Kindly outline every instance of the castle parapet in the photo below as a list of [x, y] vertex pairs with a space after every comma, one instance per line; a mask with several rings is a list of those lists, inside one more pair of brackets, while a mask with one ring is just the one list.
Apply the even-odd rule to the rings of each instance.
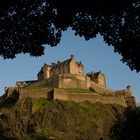
[[14, 93], [14, 92], [18, 90], [14, 87], [8, 87], [5, 91], [6, 97], [8, 97]]
[[132, 93], [131, 86], [127, 86], [127, 89], [120, 90], [116, 90], [115, 93], [116, 96], [122, 96], [122, 95], [127, 97], [131, 97], [132, 95]]
[[[66, 100], [79, 101], [78, 102], [87, 100], [93, 103], [99, 102], [107, 104], [109, 103], [112, 104], [117, 104], [125, 106], [135, 106], [135, 99], [132, 95], [132, 93], [131, 86], [128, 85], [126, 89], [120, 90], [113, 90], [107, 87], [106, 84], [106, 79], [104, 73], [102, 73], [102, 71], [93, 72], [93, 71], [89, 73], [86, 75], [84, 75], [84, 66], [81, 62], [77, 62], [73, 55], [71, 55], [71, 57], [63, 62], [57, 61], [57, 63], [53, 63], [49, 65], [45, 63], [39, 72], [37, 76], [38, 76], [38, 80], [28, 81], [17, 81], [16, 86], [13, 88], [5, 88], [5, 92], [7, 96], [7, 97], [12, 95], [14, 92], [14, 94], [18, 93], [19, 97], [19, 98], [26, 97], [38, 98], [43, 97], [50, 99], [51, 96], [47, 97], [47, 93], [55, 96], [51, 99], [61, 99]], [[67, 93], [57, 90], [58, 89], [84, 89], [89, 92], [82, 94], [84, 93], [74, 93], [76, 94]], [[51, 88], [51, 89], [55, 88], [53, 93], [44, 88], [42, 89], [41, 87]], [[38, 89], [34, 90], [28, 90], [32, 87], [36, 87], [36, 85]]]

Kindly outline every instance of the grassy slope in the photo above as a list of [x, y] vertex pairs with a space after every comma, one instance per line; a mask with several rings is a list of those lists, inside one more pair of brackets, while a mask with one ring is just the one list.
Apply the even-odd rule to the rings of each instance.
[[[59, 140], [99, 140], [100, 138], [104, 138], [104, 140], [108, 140], [109, 130], [113, 122], [117, 115], [118, 115], [122, 112], [123, 108], [117, 105], [107, 105], [98, 103], [96, 104], [92, 104], [86, 101], [84, 102], [78, 103], [67, 101], [54, 100], [50, 101], [44, 98], [41, 98], [37, 100], [33, 100], [28, 98], [22, 99], [16, 104], [13, 99], [9, 99], [8, 99], [7, 105], [3, 105], [3, 98], [1, 98], [0, 105], [0, 136], [3, 140], [12, 139], [10, 138], [21, 140], [44, 140], [48, 139], [48, 140], [52, 139]], [[42, 82], [37, 82], [27, 86], [26, 89], [31, 90], [35, 92], [36, 90], [41, 89], [39, 90], [46, 88], [45, 82], [41, 81]], [[86, 93], [90, 90], [83, 89], [62, 89], [71, 93]], [[8, 105], [9, 100], [13, 103]], [[47, 88], [47, 91], [51, 90], [51, 88]], [[92, 92], [94, 91], [89, 91]]]
[[102, 137], [106, 140], [108, 140], [108, 136], [109, 130], [116, 116], [122, 111], [122, 107], [115, 105], [92, 104], [88, 102], [83, 102], [79, 103], [62, 101], [58, 100], [48, 101], [42, 97], [41, 99], [34, 101], [30, 99], [25, 99], [20, 106], [18, 105], [8, 108], [2, 108], [0, 111], [0, 137], [4, 138], [5, 137], [17, 137], [21, 139], [34, 140], [44, 139], [44, 140], [48, 139], [65, 140], [97, 140]]

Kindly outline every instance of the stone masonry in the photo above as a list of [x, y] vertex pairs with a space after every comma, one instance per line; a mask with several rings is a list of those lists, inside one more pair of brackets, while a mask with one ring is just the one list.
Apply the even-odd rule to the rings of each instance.
[[106, 83], [105, 76], [101, 71], [97, 72], [94, 72], [88, 73], [85, 77], [84, 72], [84, 67], [82, 63], [80, 62], [78, 63], [74, 57], [74, 55], [71, 55], [71, 58], [62, 62], [54, 63], [50, 64], [52, 65], [44, 64], [43, 66], [39, 72], [38, 75], [38, 80], [46, 80], [47, 85], [56, 88], [87, 88], [91, 87], [92, 84], [97, 84], [103, 87], [106, 87]]
[[[53, 63], [50, 65], [48, 64], [44, 64], [41, 69], [37, 75], [38, 79], [37, 80], [27, 81], [17, 81], [16, 86], [14, 87], [10, 87], [5, 89], [5, 94], [8, 98], [9, 97], [16, 92], [17, 93], [19, 93], [19, 99], [27, 97], [30, 97], [36, 99], [43, 97], [44, 98], [52, 99], [69, 100], [79, 102], [87, 100], [88, 101], [93, 103], [100, 102], [106, 104], [118, 104], [124, 106], [136, 106], [135, 99], [132, 95], [131, 86], [128, 86], [127, 89], [121, 90], [113, 90], [107, 87], [106, 84], [106, 80], [105, 75], [101, 71], [95, 72], [91, 72], [84, 75], [84, 66], [81, 62], [77, 62], [73, 55], [70, 55], [72, 56], [68, 59], [62, 62], [58, 61], [57, 63]], [[64, 90], [65, 89], [84, 89], [88, 92], [86, 93], [69, 93]], [[43, 83], [45, 87], [37, 89], [28, 89], [28, 85], [33, 85], [35, 82], [35, 84], [39, 83]], [[51, 87], [52, 91], [49, 90]]]

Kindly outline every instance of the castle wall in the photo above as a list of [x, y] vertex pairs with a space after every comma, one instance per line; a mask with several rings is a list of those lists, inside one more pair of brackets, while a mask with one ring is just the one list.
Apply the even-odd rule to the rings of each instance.
[[115, 91], [111, 89], [100, 85], [92, 81], [91, 82], [91, 88], [96, 92], [100, 94], [102, 93], [103, 94], [108, 94], [106, 95], [110, 94], [115, 95]]
[[86, 81], [86, 86], [87, 88], [91, 87], [91, 82], [90, 77], [87, 76], [85, 77]]
[[78, 64], [73, 58], [70, 63], [70, 73], [73, 74], [84, 75], [84, 68], [82, 64]]
[[51, 78], [48, 78], [46, 81], [46, 85], [47, 87], [62, 88], [80, 88], [78, 87], [83, 88], [87, 88], [86, 83], [85, 77], [81, 75], [65, 74], [60, 74], [62, 75], [57, 75]]
[[132, 95], [132, 91], [130, 90], [124, 89], [126, 90], [116, 90], [115, 93], [117, 95], [123, 95], [127, 97], [131, 97]]
[[86, 84], [85, 77], [81, 75], [77, 75], [67, 74], [62, 74], [64, 75], [59, 75], [58, 82], [58, 88], [80, 88], [78, 87], [82, 88], [86, 88], [87, 87]]
[[[124, 92], [122, 89], [122, 93], [116, 95], [117, 94], [111, 95], [113, 94], [107, 95], [108, 94], [101, 95], [97, 93], [70, 93], [64, 90], [59, 89], [55, 88], [52, 90], [49, 88], [44, 88], [42, 89], [24, 90], [20, 90], [20, 94], [19, 98], [30, 97], [33, 99], [44, 98], [48, 98], [49, 100], [54, 99], [56, 99], [68, 101], [72, 101], [79, 102], [88, 101], [92, 103], [97, 103], [97, 102], [105, 104], [117, 104], [123, 106], [130, 106], [134, 107], [136, 106], [135, 99], [133, 96], [124, 96]], [[8, 95], [9, 96], [13, 94], [12, 89], [10, 89]]]
[[57, 76], [49, 78], [46, 80], [46, 87], [51, 87], [58, 88], [59, 82], [58, 74]]
[[56, 68], [52, 68], [50, 72], [50, 77], [54, 76], [55, 75], [59, 75], [57, 74], [61, 73], [61, 69], [58, 68], [60, 67], [54, 67]]
[[125, 100], [123, 96], [118, 97], [114, 96], [101, 96], [95, 93], [68, 93], [62, 90], [56, 89], [54, 89], [53, 94], [53, 98], [56, 99], [64, 100], [69, 101], [73, 101], [77, 102], [88, 101], [92, 103], [96, 103], [99, 102], [105, 104], [117, 104], [123, 106], [127, 106], [125, 102]]
[[43, 70], [44, 72], [44, 79], [50, 78], [50, 73], [51, 67], [49, 66], [45, 66]]
[[70, 67], [69, 69], [69, 63], [65, 63], [61, 62], [63, 63], [54, 64], [54, 65], [50, 71], [50, 77], [54, 77], [53, 76], [65, 73], [70, 73], [70, 69], [69, 71]]
[[[135, 106], [135, 102], [134, 97], [130, 96], [125, 96], [125, 94], [123, 90], [122, 91], [118, 91], [121, 93], [109, 94], [105, 94], [103, 95], [95, 92], [91, 93], [70, 93], [64, 90], [59, 89], [55, 88], [52, 90], [49, 88], [43, 88], [41, 89], [34, 89], [30, 90], [24, 89], [19, 89], [21, 90], [15, 89], [17, 90], [19, 91], [19, 98], [23, 98], [30, 97], [34, 99], [42, 98], [55, 99], [63, 100], [68, 101], [73, 101], [77, 102], [88, 101], [92, 103], [97, 103], [97, 102], [105, 104], [117, 104], [123, 106]], [[7, 97], [15, 93], [13, 88], [9, 88], [9, 90], [7, 92]]]
[[86, 88], [86, 84], [85, 81], [83, 81], [76, 79], [66, 78], [68, 79], [60, 79], [59, 82], [58, 88], [77, 88], [81, 87], [82, 88]]
[[45, 66], [43, 66], [38, 74], [38, 80], [42, 80], [46, 79], [50, 77], [50, 73], [51, 67], [49, 65], [45, 64], [43, 65]]
[[106, 87], [105, 78], [102, 74], [99, 74], [98, 79], [98, 84], [104, 87]]
[[40, 71], [37, 76], [38, 76], [38, 80], [43, 80], [44, 78], [44, 73], [41, 71]]
[[40, 89], [26, 90], [21, 90], [20, 93], [20, 97], [18, 98], [23, 98], [26, 97], [24, 98], [29, 97], [34, 99], [43, 98], [48, 98], [48, 92], [51, 90], [47, 88], [42, 88], [44, 89]]

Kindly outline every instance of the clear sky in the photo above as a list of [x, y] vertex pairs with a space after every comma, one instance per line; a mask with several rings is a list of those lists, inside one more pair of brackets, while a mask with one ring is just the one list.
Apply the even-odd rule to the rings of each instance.
[[94, 39], [87, 41], [84, 40], [84, 38], [76, 37], [74, 36], [74, 32], [69, 29], [69, 30], [63, 33], [62, 39], [60, 43], [57, 47], [54, 47], [46, 46], [45, 53], [46, 54], [40, 57], [30, 57], [28, 54], [24, 55], [20, 54], [14, 59], [13, 60], [9, 59], [5, 60], [1, 57], [0, 58], [0, 94], [1, 96], [4, 92], [4, 87], [9, 86], [15, 86], [16, 81], [21, 80], [36, 80], [37, 78], [37, 74], [44, 63], [46, 63], [50, 64], [53, 62], [62, 61], [70, 58], [70, 56], [72, 53], [75, 57], [77, 61], [81, 61], [84, 65], [84, 67], [85, 73], [93, 71], [97, 71], [102, 70], [106, 77], [107, 85], [110, 89], [111, 88], [115, 90], [120, 89], [126, 89], [127, 85], [131, 85], [132, 87], [133, 95], [136, 99], [137, 102], [140, 102], [140, 73], [136, 73], [136, 71], [131, 71], [128, 66], [120, 61], [121, 57], [121, 56], [113, 51], [113, 47], [109, 46], [106, 45], [103, 40], [102, 37], [98, 36]]

